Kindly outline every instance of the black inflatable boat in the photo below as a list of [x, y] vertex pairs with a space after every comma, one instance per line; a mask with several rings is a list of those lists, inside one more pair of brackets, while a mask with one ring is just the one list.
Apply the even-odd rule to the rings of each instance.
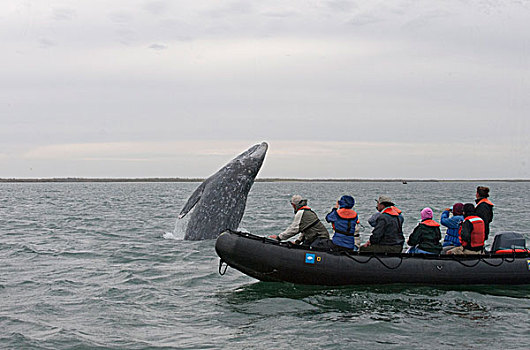
[[280, 242], [251, 234], [225, 230], [217, 239], [215, 249], [221, 259], [219, 269], [220, 273], [225, 263], [247, 275], [262, 281], [280, 281], [310, 285], [327, 285], [332, 286], [343, 285], [379, 284], [402, 283], [444, 285], [494, 284], [530, 284], [530, 255], [527, 250], [514, 250], [500, 254], [468, 255], [441, 255], [419, 254], [382, 254], [313, 250], [287, 242]]

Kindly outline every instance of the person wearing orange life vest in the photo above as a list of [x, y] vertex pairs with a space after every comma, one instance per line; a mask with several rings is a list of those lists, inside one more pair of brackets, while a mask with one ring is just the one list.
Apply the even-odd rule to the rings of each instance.
[[478, 216], [475, 210], [475, 206], [471, 203], [466, 203], [463, 208], [464, 218], [465, 218], [461, 225], [459, 232], [460, 239], [462, 246], [453, 248], [446, 253], [448, 254], [481, 254], [484, 252], [485, 230], [485, 224], [482, 218]]
[[288, 228], [278, 235], [271, 235], [267, 237], [279, 241], [286, 240], [300, 233], [300, 237], [295, 242], [295, 243], [309, 246], [315, 248], [323, 248], [327, 249], [331, 246], [329, 238], [329, 233], [316, 214], [307, 204], [307, 199], [303, 199], [300, 195], [293, 195], [291, 199], [290, 203], [294, 210], [295, 216]]
[[490, 230], [489, 226], [493, 219], [493, 210], [494, 204], [488, 199], [489, 195], [489, 188], [484, 186], [478, 186], [477, 189], [475, 202], [477, 203], [475, 210], [477, 215], [483, 219], [485, 226], [485, 240], [487, 240], [489, 236]]
[[358, 214], [352, 209], [355, 203], [354, 197], [347, 195], [343, 195], [337, 202], [331, 212], [326, 215], [326, 221], [332, 224], [334, 232], [332, 243], [340, 249], [345, 248], [357, 251], [359, 244], [358, 239], [359, 223]]
[[375, 219], [374, 228], [368, 241], [360, 247], [360, 252], [372, 252], [377, 253], [381, 252], [400, 253], [403, 247], [404, 239], [402, 230], [403, 218], [400, 210], [396, 208], [390, 197], [381, 195], [377, 201], [377, 210], [381, 213]]
[[408, 253], [438, 254], [440, 254], [442, 247], [440, 243], [441, 237], [440, 224], [433, 220], [433, 213], [432, 209], [427, 207], [421, 211], [421, 222], [418, 224], [409, 237], [407, 244], [411, 246], [407, 252]]

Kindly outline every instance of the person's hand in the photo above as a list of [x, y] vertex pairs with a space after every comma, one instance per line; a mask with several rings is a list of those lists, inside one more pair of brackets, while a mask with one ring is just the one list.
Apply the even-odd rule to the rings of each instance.
[[278, 235], [269, 235], [268, 238], [275, 240], [280, 241], [280, 239]]
[[444, 209], [443, 210], [443, 211], [447, 211], [451, 212], [451, 209], [450, 208], [446, 208]]
[[367, 241], [366, 243], [361, 246], [362, 247], [366, 247], [370, 246], [370, 241]]
[[340, 208], [339, 207], [339, 205], [338, 201], [337, 201], [334, 207], [336, 209]]

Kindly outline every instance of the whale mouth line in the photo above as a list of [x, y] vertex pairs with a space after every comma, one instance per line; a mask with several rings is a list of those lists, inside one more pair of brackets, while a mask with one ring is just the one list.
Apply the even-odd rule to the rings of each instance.
[[263, 157], [266, 153], [268, 149], [268, 144], [265, 142], [260, 143], [262, 144], [257, 145], [255, 150], [251, 151], [249, 156], [253, 158], [259, 158]]

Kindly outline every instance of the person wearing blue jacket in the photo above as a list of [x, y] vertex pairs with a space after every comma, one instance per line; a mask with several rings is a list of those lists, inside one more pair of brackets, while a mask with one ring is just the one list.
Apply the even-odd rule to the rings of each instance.
[[[442, 212], [440, 221], [441, 225], [447, 227], [447, 231], [444, 238], [443, 247], [443, 251], [445, 252], [455, 247], [461, 246], [459, 235], [459, 229], [461, 224], [464, 220], [463, 211], [463, 203], [455, 203], [451, 209], [447, 208]], [[450, 217], [451, 210], [453, 215]]]
[[357, 224], [359, 223], [358, 214], [352, 209], [355, 203], [354, 197], [347, 195], [343, 195], [338, 201], [333, 209], [326, 216], [326, 221], [331, 223], [334, 231], [334, 235], [332, 241], [335, 246], [352, 250], [357, 251], [359, 243], [355, 241], [359, 237]]

